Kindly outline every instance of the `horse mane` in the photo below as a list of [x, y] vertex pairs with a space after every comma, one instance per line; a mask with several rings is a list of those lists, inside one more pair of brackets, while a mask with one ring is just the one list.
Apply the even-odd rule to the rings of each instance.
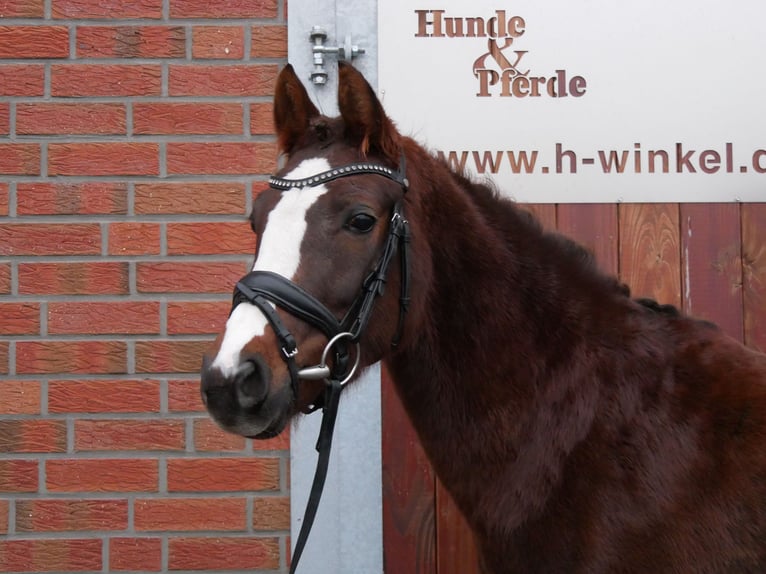
[[[574, 263], [581, 273], [588, 276], [607, 291], [628, 298], [632, 297], [629, 286], [616, 278], [603, 272], [598, 266], [596, 258], [592, 252], [572, 239], [558, 232], [545, 230], [535, 215], [513, 200], [503, 196], [491, 181], [478, 181], [464, 170], [456, 170], [442, 157], [434, 156], [435, 160], [447, 171], [457, 186], [468, 191], [467, 195], [490, 224], [495, 228], [501, 230], [510, 244], [511, 238], [509, 231], [523, 226], [526, 234], [537, 242], [540, 250], [548, 254], [557, 254], [563, 259]], [[671, 305], [662, 305], [649, 298], [636, 299], [639, 304], [649, 309], [667, 314], [671, 308], [678, 314], [678, 310]]]

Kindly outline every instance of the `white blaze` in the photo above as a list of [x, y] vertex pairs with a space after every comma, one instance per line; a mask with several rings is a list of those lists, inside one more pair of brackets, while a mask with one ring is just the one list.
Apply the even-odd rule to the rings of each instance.
[[[307, 225], [306, 214], [310, 207], [328, 190], [323, 184], [314, 187], [296, 188], [283, 192], [279, 201], [269, 214], [266, 226], [260, 239], [260, 247], [258, 257], [252, 270], [271, 271], [292, 280], [300, 264], [300, 249]], [[227, 321], [223, 339], [217, 356], [211, 365], [221, 370], [225, 376], [232, 376], [240, 367], [240, 352], [249, 341], [264, 334], [268, 321], [258, 308], [244, 301], [236, 307]], [[312, 158], [304, 161], [284, 177], [291, 179], [302, 179], [332, 169], [325, 158]]]

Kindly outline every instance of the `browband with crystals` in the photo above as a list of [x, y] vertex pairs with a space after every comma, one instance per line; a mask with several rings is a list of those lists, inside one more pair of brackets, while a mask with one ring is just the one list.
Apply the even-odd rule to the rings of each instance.
[[404, 154], [402, 154], [398, 171], [388, 167], [376, 164], [366, 163], [356, 163], [336, 168], [302, 179], [288, 179], [275, 176], [271, 176], [269, 180], [270, 187], [279, 190], [285, 190], [296, 188], [312, 187], [343, 177], [360, 174], [374, 174], [381, 175], [398, 183], [406, 190], [408, 188], [409, 182], [405, 175], [406, 171]]

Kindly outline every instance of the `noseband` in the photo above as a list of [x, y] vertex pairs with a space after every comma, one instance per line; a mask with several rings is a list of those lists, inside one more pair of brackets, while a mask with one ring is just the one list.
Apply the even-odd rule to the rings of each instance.
[[[410, 239], [408, 223], [403, 215], [403, 197], [393, 207], [387, 239], [377, 264], [363, 282], [359, 294], [341, 321], [321, 302], [298, 285], [281, 275], [266, 271], [254, 271], [244, 276], [235, 286], [232, 309], [246, 300], [262, 310], [277, 337], [283, 359], [288, 367], [294, 400], [298, 398], [299, 380], [325, 380], [325, 394], [304, 412], [323, 408], [323, 417], [317, 447], [319, 457], [313, 483], [302, 526], [295, 547], [290, 572], [294, 573], [303, 550], [316, 513], [326, 477], [333, 433], [341, 389], [354, 375], [360, 359], [359, 341], [370, 319], [375, 300], [384, 293], [387, 273], [391, 261], [398, 248], [400, 255], [401, 272], [400, 289], [400, 310], [397, 330], [391, 345], [396, 346], [400, 339], [409, 302], [409, 271], [407, 247]], [[405, 158], [403, 152], [397, 170], [371, 163], [355, 163], [333, 169], [302, 179], [288, 179], [272, 176], [269, 181], [270, 188], [283, 191], [295, 188], [315, 187], [343, 177], [362, 175], [375, 175], [385, 177], [399, 184], [405, 194], [409, 184], [406, 175]], [[318, 329], [329, 339], [319, 365], [298, 370], [296, 362], [298, 348], [294, 336], [286, 329], [275, 308], [280, 308]], [[356, 355], [354, 363], [350, 365], [348, 343], [356, 343]], [[327, 358], [331, 350], [333, 355], [332, 366], [327, 366]]]

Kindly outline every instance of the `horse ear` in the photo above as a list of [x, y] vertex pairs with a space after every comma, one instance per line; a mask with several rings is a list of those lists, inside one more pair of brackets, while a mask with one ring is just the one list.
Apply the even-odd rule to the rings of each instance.
[[373, 89], [361, 74], [350, 64], [339, 61], [338, 106], [346, 127], [347, 135], [359, 145], [360, 152], [366, 156], [369, 151], [374, 151], [380, 153], [392, 162], [397, 163], [399, 159], [400, 149], [400, 137], [393, 123], [387, 116]]
[[292, 66], [288, 64], [280, 73], [277, 79], [274, 102], [274, 120], [278, 141], [278, 148], [289, 155], [299, 139], [308, 129], [310, 120], [319, 115], [319, 111], [311, 101], [305, 88], [297, 76]]

